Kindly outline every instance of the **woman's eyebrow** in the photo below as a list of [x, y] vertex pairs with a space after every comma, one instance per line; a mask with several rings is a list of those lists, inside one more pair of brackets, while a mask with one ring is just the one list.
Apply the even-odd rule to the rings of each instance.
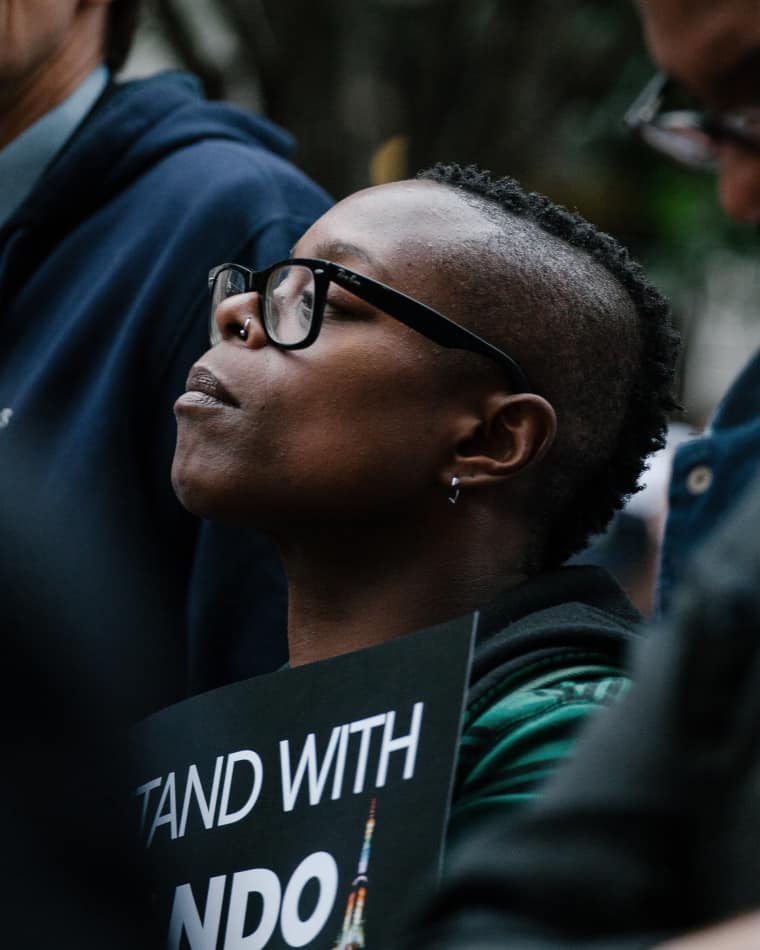
[[333, 260], [336, 258], [357, 258], [368, 265], [372, 267], [375, 272], [384, 271], [382, 266], [367, 250], [349, 242], [339, 241], [330, 241], [323, 244], [318, 244], [314, 249], [316, 256], [326, 260]]

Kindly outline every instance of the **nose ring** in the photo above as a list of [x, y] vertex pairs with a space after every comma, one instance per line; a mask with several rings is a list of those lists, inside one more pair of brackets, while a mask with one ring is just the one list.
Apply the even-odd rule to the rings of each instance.
[[248, 328], [253, 318], [249, 317], [245, 321], [243, 327], [238, 331], [239, 335], [242, 340], [246, 341], [248, 337]]

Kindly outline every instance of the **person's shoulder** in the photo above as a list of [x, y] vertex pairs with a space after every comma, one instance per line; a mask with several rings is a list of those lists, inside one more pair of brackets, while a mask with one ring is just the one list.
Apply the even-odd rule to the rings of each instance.
[[509, 678], [493, 684], [488, 700], [480, 705], [477, 712], [467, 718], [460, 741], [456, 782], [449, 829], [450, 840], [457, 838], [474, 822], [492, 813], [504, 815], [535, 797], [539, 789], [572, 752], [580, 729], [599, 710], [619, 700], [627, 690], [630, 680], [622, 672], [601, 664], [557, 665], [529, 676], [517, 685]]
[[488, 639], [505, 634], [509, 629], [509, 637], [513, 639], [519, 631], [549, 631], [561, 628], [569, 629], [610, 628], [634, 631], [642, 621], [642, 617], [613, 576], [604, 568], [590, 564], [561, 567], [540, 572], [530, 576], [516, 586], [508, 589], [482, 608], [480, 628]]
[[481, 610], [468, 694], [467, 721], [473, 720], [496, 698], [507, 695], [513, 689], [520, 689], [538, 677], [548, 677], [547, 686], [561, 670], [604, 670], [616, 677], [626, 669], [629, 649], [639, 637], [640, 616], [613, 578], [600, 567], [583, 566], [557, 570], [536, 575], [492, 601]]
[[290, 160], [295, 144], [291, 135], [264, 117], [227, 103], [205, 100], [195, 78], [185, 73], [166, 73], [139, 80], [113, 84], [77, 136], [71, 152], [76, 152], [75, 168], [94, 154], [96, 162], [107, 165], [107, 176], [101, 188], [116, 193], [126, 188], [154, 188], [158, 202], [171, 195], [193, 193], [193, 207], [228, 198], [240, 205], [305, 207], [304, 216], [319, 214], [331, 203], [326, 193]]
[[189, 214], [198, 213], [210, 207], [224, 205], [223, 213], [237, 216], [294, 214], [309, 223], [329, 208], [332, 202], [329, 196], [301, 170], [288, 160], [253, 143], [209, 137], [188, 143], [145, 165], [133, 183], [133, 187], [153, 190], [159, 201], [168, 200], [177, 195], [192, 197], [192, 205], [187, 208]]
[[534, 675], [528, 674], [519, 685], [507, 678], [500, 684], [494, 684], [487, 703], [483, 704], [466, 727], [473, 735], [482, 737], [487, 733], [495, 735], [540, 721], [545, 726], [551, 721], [564, 722], [586, 714], [589, 708], [609, 705], [619, 700], [628, 688], [631, 680], [623, 671], [607, 665], [581, 662], [573, 664], [566, 660], [534, 670]]

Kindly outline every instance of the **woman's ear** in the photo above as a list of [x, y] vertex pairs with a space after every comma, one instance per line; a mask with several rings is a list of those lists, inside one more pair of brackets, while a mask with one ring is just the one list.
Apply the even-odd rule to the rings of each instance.
[[454, 476], [465, 480], [468, 486], [487, 486], [512, 478], [539, 461], [544, 456], [555, 440], [557, 424], [555, 411], [549, 402], [541, 396], [530, 393], [509, 394], [493, 393], [485, 399], [478, 424], [470, 427], [468, 433], [459, 441], [449, 466], [441, 474], [443, 483], [448, 486]]

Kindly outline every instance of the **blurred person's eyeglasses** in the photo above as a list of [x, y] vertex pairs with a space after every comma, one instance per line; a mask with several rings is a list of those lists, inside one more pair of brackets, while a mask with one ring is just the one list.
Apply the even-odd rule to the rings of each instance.
[[410, 296], [333, 262], [315, 259], [295, 258], [276, 263], [263, 271], [254, 271], [236, 263], [226, 263], [211, 269], [208, 279], [211, 296], [210, 340], [213, 346], [222, 340], [222, 334], [215, 320], [215, 312], [220, 303], [228, 297], [254, 291], [259, 294], [259, 315], [267, 339], [277, 347], [293, 350], [308, 347], [317, 339], [327, 310], [340, 318], [340, 305], [333, 306], [327, 298], [330, 282], [334, 283], [440, 345], [481, 354], [497, 362], [507, 373], [511, 388], [516, 392], [532, 392], [527, 377], [514, 359], [473, 332]]
[[760, 152], [760, 107], [751, 107], [725, 112], [715, 112], [698, 109], [676, 81], [659, 72], [647, 85], [626, 112], [623, 120], [628, 129], [638, 134], [647, 144], [678, 162], [694, 170], [712, 172], [717, 169], [717, 147], [724, 142], [736, 143], [750, 150]]

